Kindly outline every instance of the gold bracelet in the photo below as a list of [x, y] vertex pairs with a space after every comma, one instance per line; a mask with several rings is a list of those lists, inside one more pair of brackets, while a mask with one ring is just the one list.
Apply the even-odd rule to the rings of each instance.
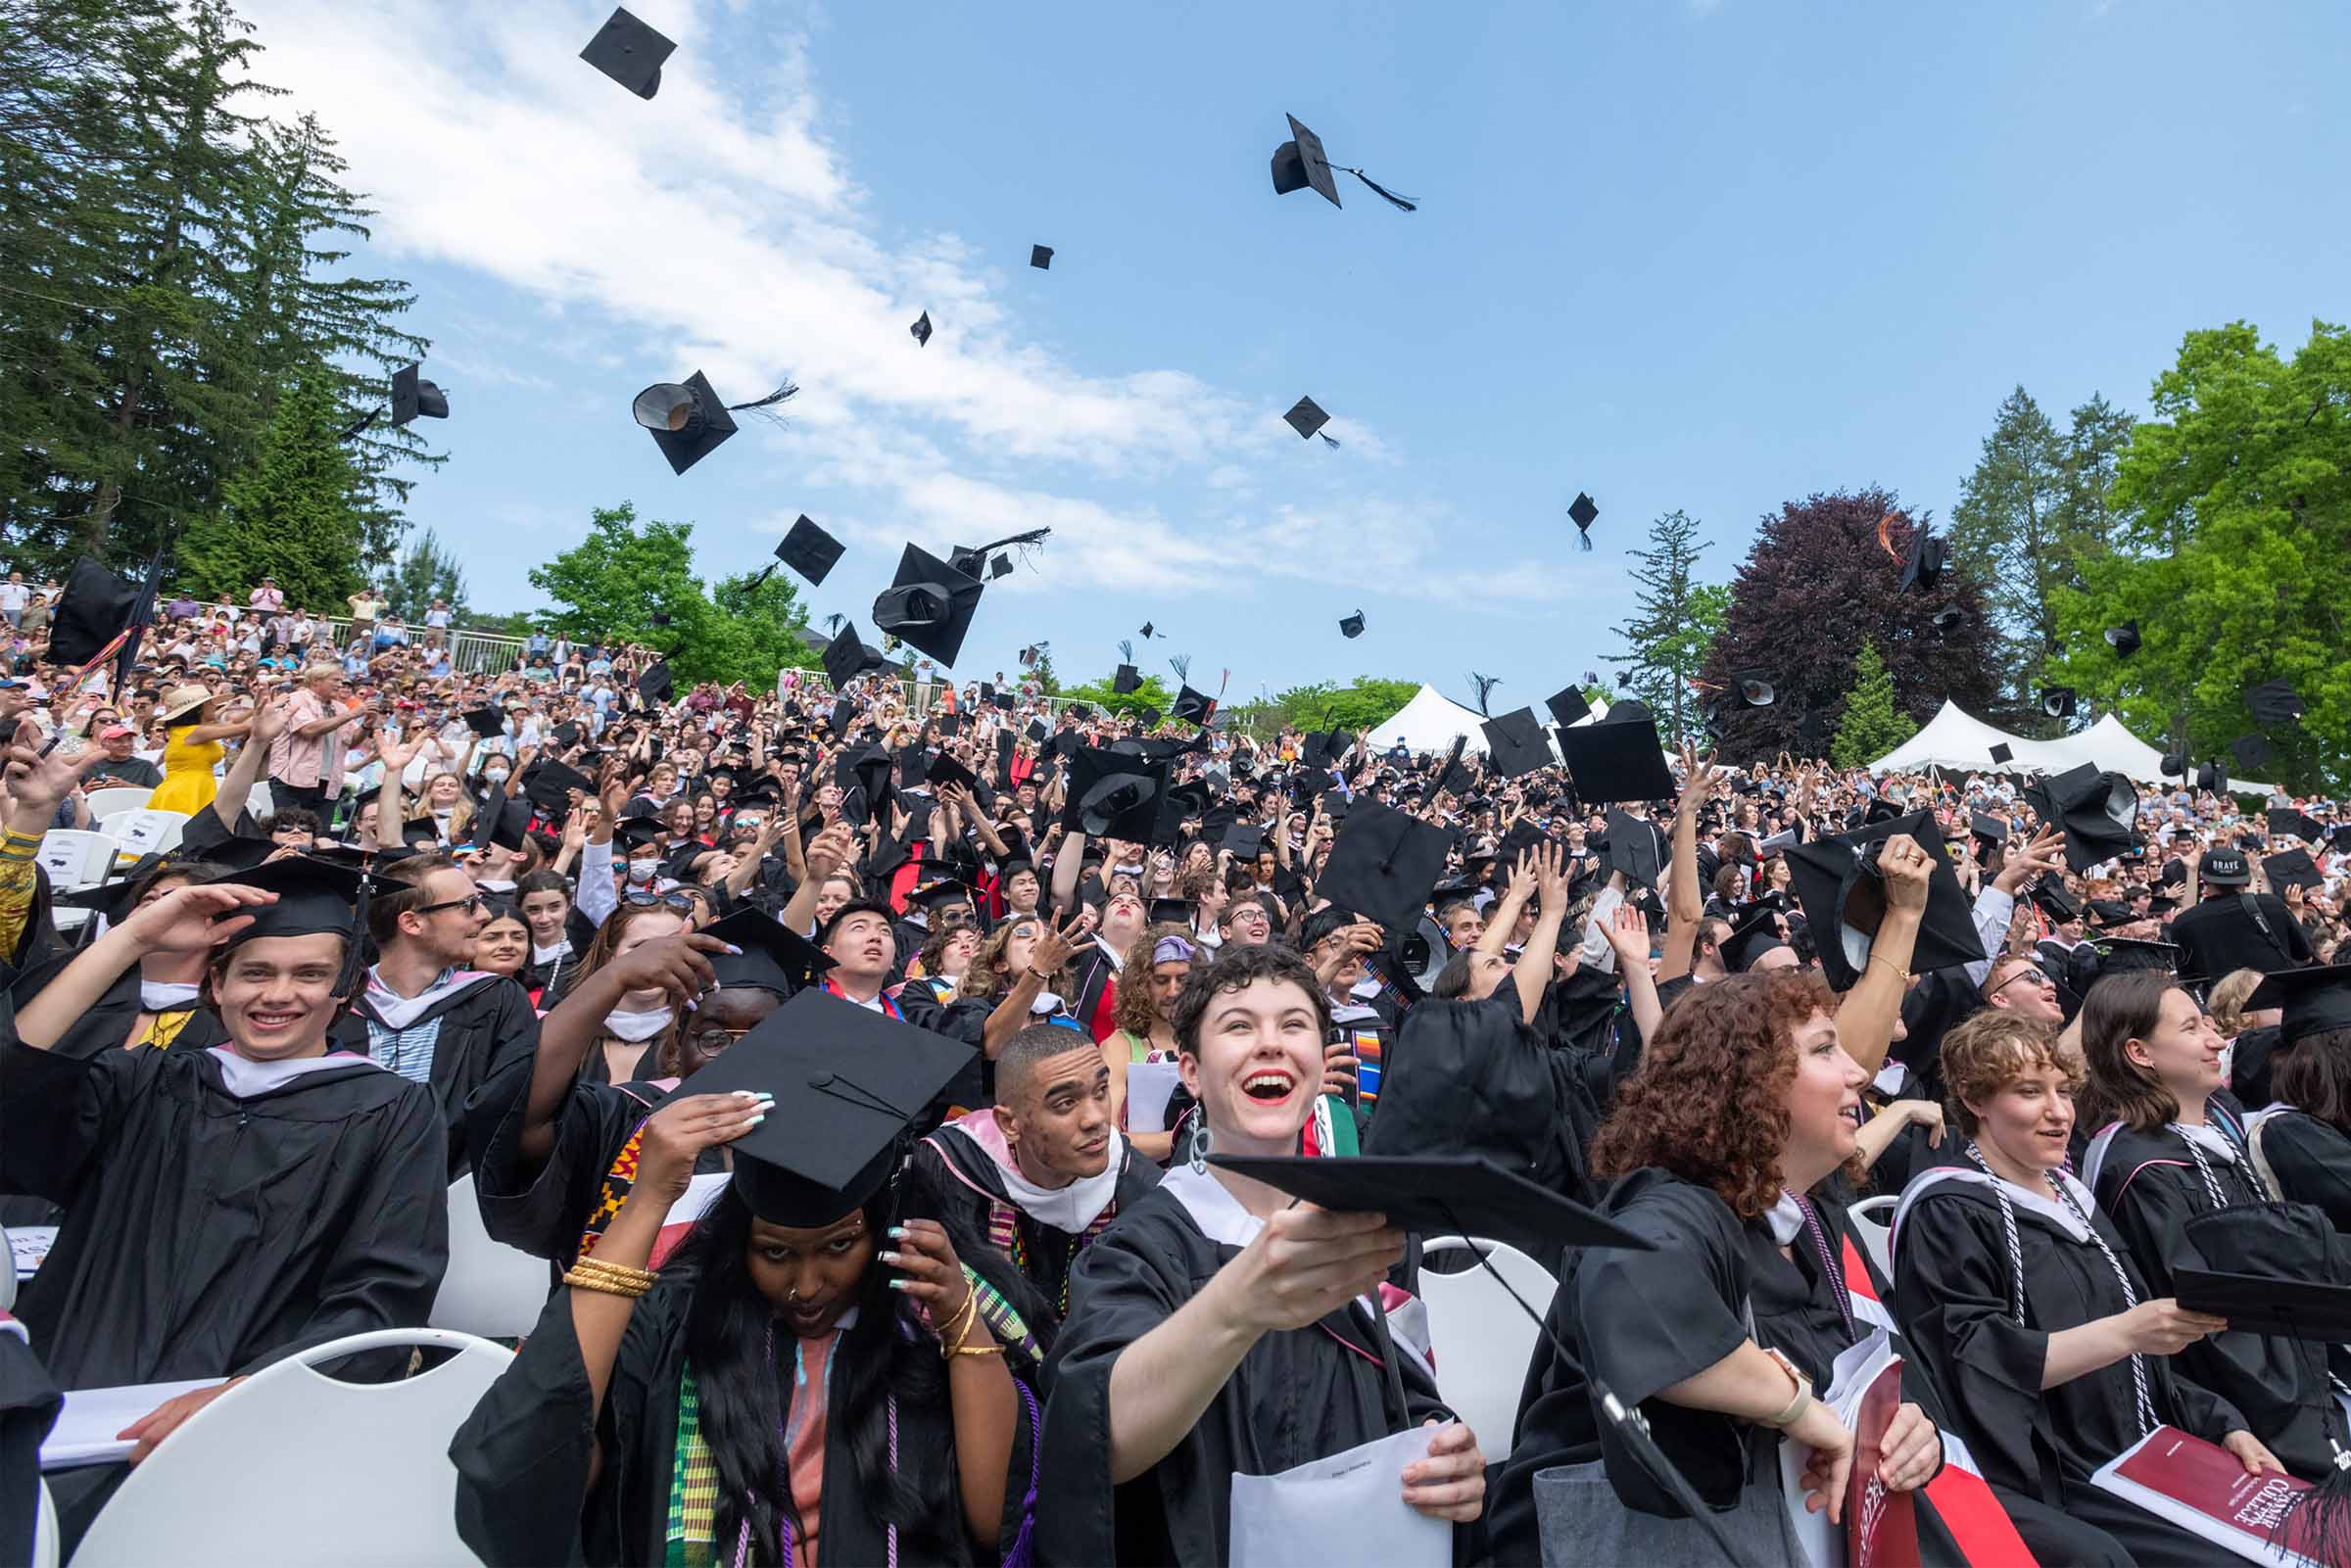
[[994, 1355], [1003, 1354], [1002, 1344], [992, 1342], [984, 1347], [975, 1347], [957, 1346], [952, 1354], [956, 1355]]
[[622, 1284], [634, 1286], [640, 1291], [649, 1288], [657, 1277], [655, 1272], [584, 1256], [573, 1264], [573, 1271]]
[[642, 1297], [650, 1288], [649, 1281], [642, 1283], [583, 1272], [576, 1266], [563, 1275], [563, 1283], [571, 1287], [627, 1298]]
[[1873, 951], [1869, 956], [1868, 962], [1882, 965], [1896, 974], [1898, 980], [1906, 986], [1909, 976], [1907, 972]]
[[961, 1350], [977, 1308], [977, 1289], [967, 1289], [966, 1305], [951, 1321], [947, 1330], [942, 1330], [939, 1335], [943, 1360]]

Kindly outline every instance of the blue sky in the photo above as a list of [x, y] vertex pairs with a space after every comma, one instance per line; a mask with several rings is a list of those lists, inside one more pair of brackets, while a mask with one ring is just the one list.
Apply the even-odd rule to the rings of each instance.
[[[408, 513], [460, 550], [479, 606], [532, 605], [527, 570], [578, 540], [598, 503], [692, 522], [704, 576], [754, 566], [803, 510], [851, 546], [810, 606], [865, 625], [905, 540], [936, 548], [1051, 525], [1054, 542], [985, 599], [957, 674], [984, 678], [1041, 636], [1067, 678], [1100, 674], [1146, 619], [1213, 684], [1228, 666], [1231, 696], [1358, 672], [1427, 680], [1462, 698], [1470, 668], [1503, 676], [1498, 703], [1534, 702], [1607, 656], [1627, 607], [1626, 548], [1674, 506], [1704, 523], [1710, 577], [1729, 577], [1763, 512], [1814, 491], [1881, 484], [1944, 518], [2002, 395], [2021, 381], [2056, 415], [2096, 391], [2136, 411], [2186, 330], [2241, 317], [2286, 348], [2347, 313], [2350, 9], [2085, 0], [1961, 8], [1674, 0], [1574, 5], [815, 6], [781, 0], [642, 0], [631, 9], [681, 42], [655, 100], [642, 104], [574, 58], [606, 8], [245, 0], [265, 49], [258, 72], [323, 116], [381, 213], [361, 265], [410, 279], [454, 418], [427, 431], [452, 459], [418, 485]], [[679, 478], [627, 416], [636, 390], [700, 366], [738, 402], [789, 372], [803, 390], [784, 430], [757, 425]], [[1423, 203], [1405, 214], [1340, 175], [1345, 210], [1269, 183], [1286, 110], [1319, 132], [1333, 156]], [[1278, 417], [1303, 393], [1332, 412], [1340, 451], [1297, 439]], [[1602, 507], [1593, 553], [1576, 551], [1564, 506], [1582, 489]], [[1360, 606], [1371, 630], [1349, 643], [1334, 623]], [[927, 309], [938, 334], [919, 350], [904, 328]], [[1057, 248], [1049, 273], [1027, 266], [1032, 242]]]

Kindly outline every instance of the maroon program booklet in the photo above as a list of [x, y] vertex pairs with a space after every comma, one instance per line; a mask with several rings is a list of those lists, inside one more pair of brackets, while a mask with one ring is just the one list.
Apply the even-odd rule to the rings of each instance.
[[1921, 1559], [1917, 1533], [1914, 1494], [1891, 1492], [1878, 1477], [1884, 1435], [1901, 1401], [1901, 1362], [1896, 1358], [1880, 1370], [1862, 1392], [1850, 1419], [1856, 1442], [1844, 1513], [1848, 1568], [1919, 1568]]
[[2297, 1517], [2282, 1534], [2279, 1529], [2292, 1503], [2312, 1489], [2311, 1483], [2272, 1472], [2249, 1474], [2236, 1457], [2224, 1449], [2170, 1426], [2162, 1426], [2105, 1465], [2093, 1477], [2095, 1484], [2247, 1560], [2287, 1568], [2324, 1568], [2306, 1517]]

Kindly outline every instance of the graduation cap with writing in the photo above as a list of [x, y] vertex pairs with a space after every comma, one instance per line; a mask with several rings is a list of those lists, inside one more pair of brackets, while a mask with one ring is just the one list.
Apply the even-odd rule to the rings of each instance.
[[127, 629], [140, 605], [142, 590], [87, 556], [77, 558], [53, 613], [48, 658], [61, 666], [79, 667], [94, 659], [117, 635]]
[[1580, 547], [1587, 552], [1593, 548], [1589, 534], [1589, 530], [1599, 514], [1597, 506], [1587, 493], [1579, 492], [1567, 509], [1569, 517], [1578, 530]]
[[844, 546], [802, 513], [795, 520], [774, 551], [776, 558], [814, 585], [821, 585], [842, 554]]
[[873, 615], [878, 630], [890, 634], [943, 666], [953, 666], [977, 609], [984, 588], [980, 579], [964, 574], [917, 545], [906, 545], [892, 584], [874, 600]]
[[1274, 192], [1279, 195], [1310, 188], [1338, 208], [1342, 206], [1333, 175], [1334, 170], [1352, 173], [1376, 195], [1404, 212], [1416, 211], [1416, 202], [1381, 187], [1360, 168], [1331, 165], [1320, 138], [1293, 116], [1285, 115], [1291, 133], [1290, 139], [1278, 145], [1272, 154], [1271, 169]]
[[1170, 713], [1171, 718], [1200, 726], [1207, 726], [1213, 718], [1217, 705], [1216, 700], [1184, 684]]
[[702, 931], [740, 949], [740, 954], [714, 953], [707, 956], [720, 988], [755, 988], [768, 990], [785, 999], [817, 982], [835, 962], [819, 947], [762, 911], [746, 908], [731, 913]]
[[1444, 829], [1365, 797], [1349, 808], [1315, 890], [1336, 906], [1375, 922], [1393, 933], [1406, 933], [1415, 928], [1447, 863], [1452, 839]]
[[390, 386], [391, 422], [396, 426], [404, 426], [417, 417], [448, 418], [449, 405], [445, 392], [432, 381], [420, 378], [420, 364], [410, 364], [394, 371]]
[[2087, 762], [2063, 774], [2040, 780], [2028, 786], [2024, 794], [2043, 823], [2059, 826], [2064, 832], [2067, 865], [2077, 873], [2125, 853], [2138, 842], [2135, 828], [2138, 795], [2131, 781], [2119, 773], [2101, 771]]
[[1489, 759], [1502, 778], [1514, 778], [1551, 766], [1554, 757], [1543, 728], [1529, 706], [1481, 723], [1481, 732], [1487, 743]]
[[2243, 696], [2256, 721], [2267, 726], [2297, 723], [2303, 716], [2305, 709], [2302, 700], [2289, 682], [2282, 680], [2272, 680], [2247, 689]]
[[1932, 590], [1939, 584], [1949, 564], [1949, 542], [1934, 535], [1922, 524], [1913, 529], [1899, 583], [1899, 590], [1904, 593], [1914, 587]]
[[725, 404], [702, 371], [697, 370], [681, 383], [653, 383], [634, 398], [631, 412], [637, 423], [648, 431], [676, 474], [682, 474], [738, 432], [731, 412], [772, 406], [797, 393], [789, 382], [762, 399], [732, 405]]
[[1591, 706], [1581, 688], [1570, 686], [1547, 699], [1546, 705], [1558, 726], [1562, 729], [1577, 723], [1591, 714]]
[[814, 1229], [840, 1219], [879, 1194], [890, 1179], [911, 1125], [976, 1058], [969, 1046], [812, 988], [800, 990], [744, 1037], [679, 1086], [677, 1095], [765, 1091], [775, 1097], [766, 1119], [730, 1145], [735, 1157], [734, 1192], [755, 1215], [773, 1224]]
[[1136, 842], [1150, 842], [1158, 826], [1161, 793], [1167, 788], [1167, 768], [1134, 757], [1080, 745], [1074, 747], [1063, 823], [1094, 838], [1115, 838]]
[[662, 66], [677, 44], [651, 28], [623, 7], [615, 10], [578, 57], [641, 98], [650, 101], [658, 90]]
[[1653, 721], [1644, 713], [1640, 719], [1623, 719], [1618, 716], [1633, 703], [1619, 703], [1607, 722], [1560, 731], [1558, 735], [1578, 798], [1587, 804], [1665, 799], [1676, 789]]
[[864, 643], [855, 624], [843, 621], [840, 629], [822, 653], [822, 664], [828, 678], [838, 690], [862, 674], [888, 667], [888, 661], [879, 651]]
[[1858, 980], [1887, 909], [1885, 884], [1875, 861], [1886, 840], [1898, 833], [1910, 835], [1930, 857], [1928, 900], [1908, 969], [1912, 974], [1985, 960], [1987, 956], [1973, 923], [1970, 903], [1952, 871], [1943, 838], [1930, 812], [1914, 812], [1853, 832], [1791, 847], [1785, 852], [1796, 893], [1812, 930], [1824, 974], [1834, 990], [1847, 991]]

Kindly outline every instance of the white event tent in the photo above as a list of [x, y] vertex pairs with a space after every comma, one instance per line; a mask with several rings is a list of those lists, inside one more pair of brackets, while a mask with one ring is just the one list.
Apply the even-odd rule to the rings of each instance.
[[[1968, 714], [1948, 701], [1914, 736], [1869, 766], [1873, 774], [1919, 771], [1929, 767], [1981, 772], [2007, 770], [2058, 774], [2087, 763], [2149, 785], [2170, 784], [2161, 772], [2159, 751], [2128, 731], [2112, 713], [2106, 714], [2084, 732], [2050, 740], [2037, 740], [2011, 735]], [[2237, 794], [2266, 795], [2275, 791], [2270, 784], [2231, 779], [2229, 789]], [[1992, 761], [1990, 747], [2004, 743], [2011, 749], [2011, 761], [2004, 765]]]
[[1487, 749], [1480, 727], [1484, 719], [1476, 711], [1444, 697], [1432, 687], [1423, 684], [1401, 711], [1371, 729], [1371, 741], [1375, 751], [1391, 749], [1399, 740], [1413, 753], [1449, 752], [1456, 736], [1465, 736], [1464, 754], [1484, 755]]

